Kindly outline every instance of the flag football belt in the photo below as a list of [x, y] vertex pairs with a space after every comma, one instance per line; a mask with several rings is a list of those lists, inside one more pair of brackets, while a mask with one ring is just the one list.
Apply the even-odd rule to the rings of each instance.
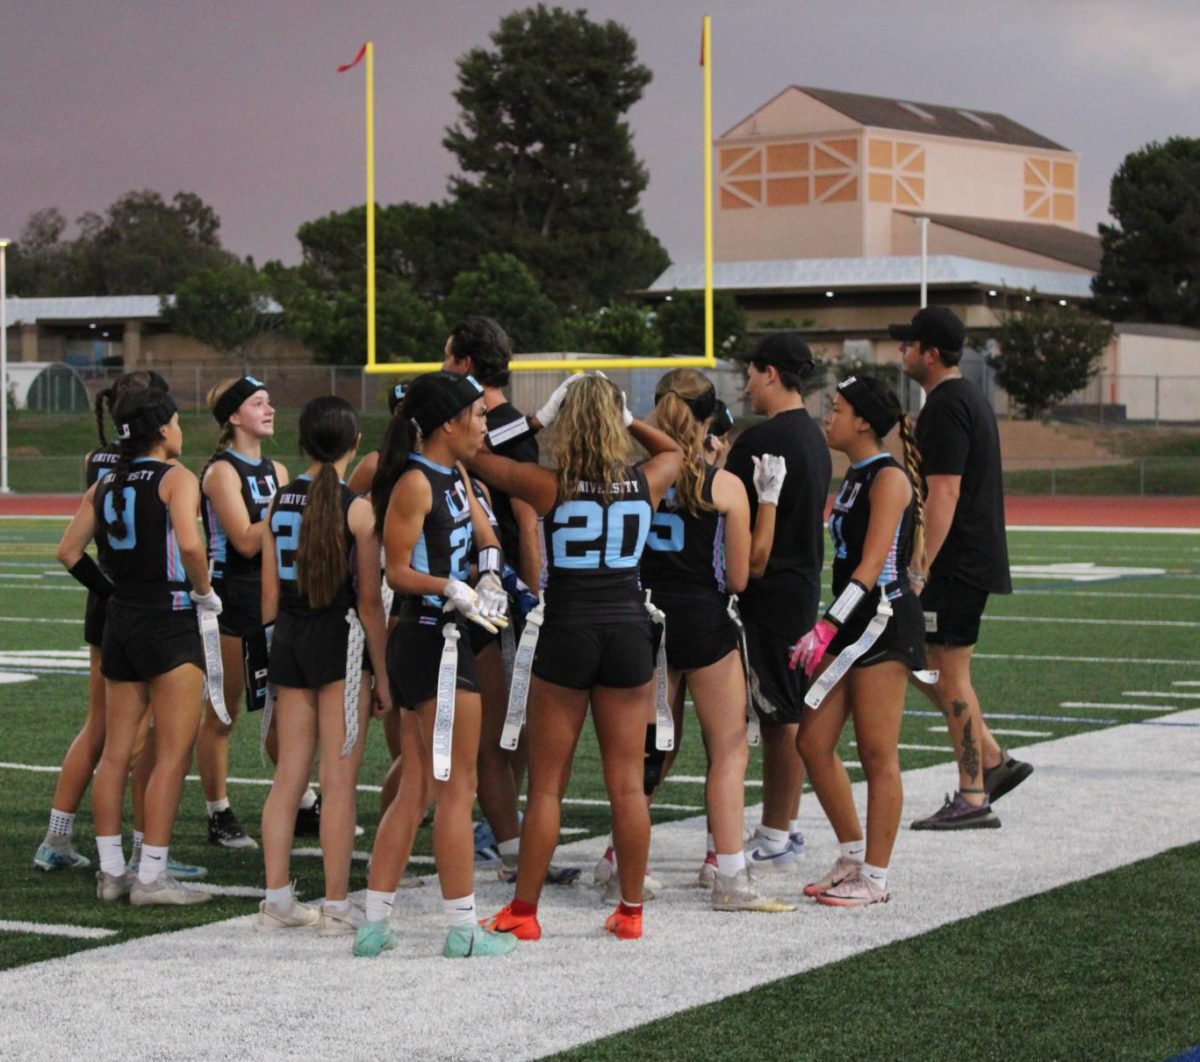
[[256, 628], [243, 637], [243, 655], [247, 708], [249, 712], [263, 711], [268, 696], [269, 684], [268, 680], [270, 647], [273, 633], [273, 623]]
[[730, 595], [727, 604], [727, 613], [737, 628], [739, 649], [742, 657], [746, 692], [745, 715], [748, 745], [755, 748], [760, 744], [761, 736], [760, 726], [753, 705], [753, 696], [750, 678], [750, 668], [747, 638], [737, 605], [737, 595]]
[[539, 602], [527, 615], [524, 629], [515, 651], [507, 711], [499, 745], [506, 750], [516, 750], [525, 720], [532, 665], [544, 617], [545, 608], [544, 595], [539, 595]]
[[651, 602], [651, 592], [647, 590], [645, 606], [652, 623], [658, 625], [660, 630], [656, 654], [655, 677], [655, 697], [656, 733], [655, 746], [658, 751], [672, 751], [675, 745], [674, 723], [668, 696], [668, 677], [666, 653], [666, 616]]
[[451, 619], [443, 627], [442, 632], [444, 641], [438, 670], [435, 719], [434, 723], [432, 757], [434, 779], [440, 781], [448, 780], [451, 773], [451, 760], [458, 664], [458, 642], [462, 634], [455, 619]]
[[341, 752], [343, 758], [350, 754], [359, 736], [359, 708], [361, 692], [361, 676], [365, 638], [365, 631], [355, 608], [349, 608], [345, 617], [349, 628], [347, 642], [343, 699], [344, 740]]
[[206, 695], [215, 713], [223, 725], [229, 726], [232, 722], [226, 707], [223, 690], [224, 672], [221, 651], [220, 633], [217, 614], [206, 609], [196, 608], [197, 619], [205, 663]]

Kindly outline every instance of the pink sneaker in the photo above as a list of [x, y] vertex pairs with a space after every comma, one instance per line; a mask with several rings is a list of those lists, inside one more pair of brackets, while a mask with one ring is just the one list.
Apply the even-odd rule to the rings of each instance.
[[808, 896], [816, 897], [838, 884], [857, 871], [861, 864], [856, 861], [841, 855], [832, 868], [821, 877], [805, 885], [802, 892]]
[[852, 874], [816, 897], [818, 903], [831, 906], [848, 907], [859, 907], [879, 903], [887, 903], [890, 899], [890, 893], [877, 887], [859, 870], [855, 870]]

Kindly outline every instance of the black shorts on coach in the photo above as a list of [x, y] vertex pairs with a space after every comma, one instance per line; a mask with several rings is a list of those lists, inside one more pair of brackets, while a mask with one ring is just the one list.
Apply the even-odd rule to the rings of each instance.
[[279, 686], [301, 689], [312, 689], [345, 679], [349, 627], [344, 610], [325, 610], [304, 615], [281, 611], [275, 622], [270, 655], [268, 675], [270, 683]]
[[598, 624], [548, 624], [541, 629], [532, 667], [533, 674], [544, 681], [571, 689], [584, 690], [599, 687], [625, 689], [643, 686], [653, 677], [657, 649], [656, 630], [646, 617], [621, 622]]
[[185, 664], [193, 664], [204, 671], [203, 650], [195, 611], [191, 609], [177, 611], [131, 607], [109, 600], [101, 650], [101, 672], [106, 679], [125, 682], [145, 682]]
[[920, 601], [925, 617], [925, 641], [929, 644], [952, 646], [971, 646], [977, 644], [981, 620], [988, 598], [988, 592], [957, 579], [950, 578], [931, 581], [925, 585]]
[[788, 665], [793, 640], [764, 625], [757, 623], [743, 615], [742, 620], [745, 628], [750, 669], [749, 679], [753, 704], [760, 721], [767, 723], [799, 723], [806, 687], [802, 669], [791, 670]]
[[457, 676], [456, 689], [471, 692], [479, 691], [470, 634], [465, 620], [456, 620], [449, 614], [432, 624], [424, 623], [415, 617], [401, 618], [389, 635], [386, 655], [388, 676], [394, 700], [399, 707], [412, 710], [437, 697], [438, 675], [444, 643], [443, 629], [446, 623], [457, 623], [460, 636], [457, 643]]

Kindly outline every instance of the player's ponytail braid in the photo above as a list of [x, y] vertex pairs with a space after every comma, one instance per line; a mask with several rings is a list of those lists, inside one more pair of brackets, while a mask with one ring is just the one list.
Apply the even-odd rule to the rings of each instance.
[[320, 467], [309, 488], [307, 502], [301, 524], [296, 559], [297, 583], [313, 608], [320, 609], [333, 604], [347, 578], [345, 524], [340, 480], [333, 465], [355, 447], [359, 434], [357, 415], [349, 402], [337, 396], [320, 396], [309, 401], [301, 412], [299, 424], [299, 440], [301, 449], [319, 463]]
[[712, 383], [700, 373], [689, 369], [679, 369], [667, 373], [658, 382], [655, 392], [655, 409], [650, 420], [682, 448], [685, 457], [675, 484], [677, 504], [692, 516], [699, 516], [702, 510], [711, 510], [715, 507], [703, 500], [705, 469], [702, 434], [698, 429], [699, 421], [696, 413], [689, 403], [699, 399], [708, 399], [715, 408], [715, 396]]
[[913, 491], [913, 537], [912, 556], [916, 564], [922, 564], [925, 551], [925, 531], [924, 502], [919, 462], [920, 454], [916, 444], [912, 424], [908, 417], [901, 412], [899, 423], [899, 431], [902, 447], [905, 470], [910, 480]]
[[[234, 438], [234, 426], [227, 421], [221, 427], [221, 431], [214, 448], [201, 469], [198, 477], [202, 488], [205, 475], [212, 464], [228, 449]], [[222, 395], [232, 386], [237, 383], [240, 377], [230, 377], [219, 382], [210, 389], [206, 397], [206, 403], [210, 411], [214, 410]]]
[[105, 409], [111, 409], [114, 392], [114, 387], [110, 385], [96, 393], [94, 405], [98, 436], [101, 446], [107, 446], [107, 441], [104, 420]]
[[98, 392], [94, 404], [99, 440], [102, 446], [107, 445], [107, 441], [104, 423], [104, 413], [106, 409], [111, 413], [116, 398], [126, 389], [135, 388], [141, 389], [156, 388], [164, 392], [168, 390], [166, 382], [159, 374], [151, 370], [135, 370], [118, 376], [110, 386]]

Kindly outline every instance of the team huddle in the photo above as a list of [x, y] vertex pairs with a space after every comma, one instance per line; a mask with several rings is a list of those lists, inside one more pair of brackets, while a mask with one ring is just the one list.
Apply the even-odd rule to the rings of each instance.
[[[991, 805], [1033, 771], [994, 742], [970, 682], [970, 658], [988, 593], [1009, 591], [997, 440], [992, 411], [958, 371], [963, 325], [937, 306], [895, 329], [904, 369], [930, 396], [914, 431], [895, 393], [873, 376], [842, 380], [822, 431], [804, 409], [802, 385], [815, 360], [798, 334], [772, 333], [745, 356], [750, 406], [765, 419], [726, 443], [733, 419], [702, 372], [676, 368], [659, 379], [648, 420], [634, 418], [621, 391], [600, 373], [569, 375], [532, 417], [507, 402], [510, 350], [505, 332], [488, 318], [466, 318], [447, 339], [444, 368], [393, 389], [390, 420], [379, 449], [361, 457], [358, 413], [338, 396], [314, 397], [299, 414], [299, 444], [310, 465], [297, 476], [262, 454], [276, 417], [266, 387], [250, 375], [218, 385], [208, 397], [221, 437], [198, 478], [178, 462], [184, 444], [175, 403], [162, 376], [129, 372], [96, 398], [101, 446], [86, 457], [88, 490], [59, 547], [58, 559], [88, 591], [85, 634], [92, 655], [88, 718], [63, 761], [46, 836], [33, 861], [46, 871], [91, 865], [71, 843], [76, 811], [91, 783], [100, 901], [174, 905], [206, 903], [205, 868], [171, 861], [169, 848], [186, 773], [195, 756], [207, 804], [210, 843], [254, 849], [226, 794], [228, 739], [242, 707], [260, 711], [260, 744], [276, 768], [260, 826], [266, 889], [254, 927], [347, 936], [354, 956], [373, 957], [400, 944], [391, 909], [428, 811], [451, 958], [498, 956], [542, 935], [538, 903], [544, 886], [571, 886], [581, 871], [553, 862], [575, 749], [591, 713], [613, 822], [610, 844], [592, 875], [613, 908], [603, 927], [621, 940], [642, 937], [644, 905], [660, 887], [650, 875], [651, 807], [677, 756], [690, 697], [706, 752], [707, 841], [698, 877], [716, 911], [782, 913], [796, 909], [786, 893], [805, 844], [797, 816], [806, 776], [840, 845], [835, 865], [801, 889], [822, 906], [856, 907], [889, 901], [888, 868], [901, 817], [900, 724], [910, 682], [945, 713], [960, 772], [956, 794], [914, 829], [998, 827]], [[372, 718], [380, 719], [391, 755], [364, 894], [349, 894], [360, 769]], [[488, 917], [476, 911], [477, 801], [500, 879], [515, 885], [512, 901]], [[296, 836], [319, 834], [324, 867], [324, 899], [306, 904], [295, 896], [289, 868]], [[833, 551], [832, 604], [819, 616], [832, 448], [850, 460], [827, 523]], [[763, 819], [748, 839], [743, 836], [745, 778], [752, 746], [763, 747]], [[837, 744], [850, 719], [869, 794], [864, 831]], [[133, 792], [133, 849], [127, 861], [121, 822], [127, 784]], [[899, 461], [884, 442], [898, 428]]]

